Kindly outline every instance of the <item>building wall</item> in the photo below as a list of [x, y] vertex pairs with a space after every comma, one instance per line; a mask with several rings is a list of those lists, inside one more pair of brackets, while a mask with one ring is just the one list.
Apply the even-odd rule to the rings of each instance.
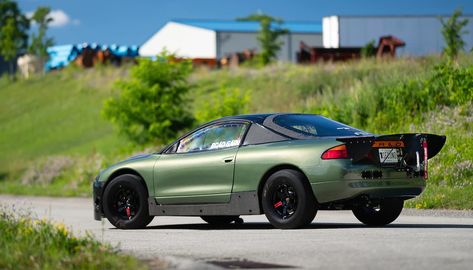
[[[247, 49], [255, 49], [260, 52], [260, 47], [257, 38], [258, 33], [240, 32], [219, 32], [217, 35], [217, 59], [236, 52], [241, 52]], [[296, 62], [296, 54], [299, 50], [300, 40], [311, 46], [322, 46], [322, 34], [313, 34], [291, 33], [291, 34], [280, 37], [282, 44], [280, 52], [278, 54], [278, 59], [282, 61], [287, 61]]]
[[257, 40], [257, 33], [239, 32], [217, 32], [217, 58], [221, 58], [227, 55], [230, 55], [236, 52], [241, 52], [246, 49], [255, 49], [259, 50], [259, 46]]
[[339, 17], [337, 16], [330, 16], [328, 17], [324, 17], [322, 21], [323, 37], [323, 47], [328, 48], [338, 48], [340, 47], [339, 40]]
[[296, 55], [299, 50], [300, 46], [300, 42], [302, 41], [307, 45], [313, 47], [322, 47], [323, 43], [322, 34], [292, 34], [290, 38], [291, 42], [292, 57], [291, 61], [296, 63]]
[[[379, 37], [386, 35], [393, 35], [406, 42], [406, 46], [397, 52], [401, 55], [410, 55], [417, 56], [441, 52], [444, 45], [443, 38], [441, 32], [442, 25], [438, 17], [432, 16], [404, 16], [382, 17], [340, 17], [332, 16], [323, 19], [324, 39], [324, 46], [329, 47], [362, 47], [371, 40], [378, 42]], [[470, 50], [473, 45], [473, 17], [468, 17], [470, 22], [465, 29], [469, 32], [463, 36], [466, 43], [465, 49]]]
[[141, 46], [139, 52], [141, 56], [153, 57], [160, 53], [164, 49], [175, 54], [180, 57], [193, 58], [216, 58], [216, 32], [214, 31], [173, 22], [169, 22], [147, 41]]

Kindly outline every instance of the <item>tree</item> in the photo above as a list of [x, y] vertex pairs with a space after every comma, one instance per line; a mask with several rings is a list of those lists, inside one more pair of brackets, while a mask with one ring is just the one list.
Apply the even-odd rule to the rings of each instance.
[[158, 143], [164, 144], [176, 138], [177, 134], [193, 125], [194, 119], [187, 109], [190, 107], [184, 96], [190, 88], [187, 78], [192, 69], [192, 64], [188, 61], [176, 61], [174, 55], [163, 52], [158, 56], [158, 60], [154, 61], [149, 59], [139, 59], [137, 64], [131, 68], [131, 80], [119, 81], [115, 84], [121, 90], [118, 96], [106, 100], [103, 110], [104, 116], [117, 126], [129, 139], [138, 144]]
[[451, 17], [447, 20], [440, 19], [442, 26], [442, 34], [446, 45], [443, 50], [444, 54], [451, 60], [453, 60], [458, 56], [459, 51], [463, 50], [465, 43], [461, 35], [468, 33], [468, 32], [462, 29], [468, 24], [468, 19], [459, 19], [462, 15], [462, 10], [456, 10]]
[[15, 31], [14, 20], [10, 18], [7, 22], [0, 30], [2, 34], [0, 40], [0, 54], [4, 57], [5, 61], [9, 62], [10, 71], [10, 75], [14, 76], [13, 75], [13, 58], [14, 60], [17, 54], [17, 47], [15, 43]]
[[0, 54], [5, 60], [10, 62], [10, 75], [13, 71], [13, 61], [17, 54], [27, 48], [28, 37], [29, 21], [20, 11], [16, 3], [9, 0], [0, 0]]
[[38, 24], [38, 34], [32, 33], [31, 38], [31, 43], [28, 49], [29, 53], [33, 54], [37, 56], [43, 60], [48, 57], [47, 48], [54, 45], [53, 39], [46, 36], [46, 32], [48, 28], [48, 24], [54, 20], [49, 16], [50, 11], [50, 7], [43, 7], [41, 6], [36, 9], [31, 19]]
[[278, 39], [280, 36], [288, 33], [287, 29], [282, 28], [283, 21], [281, 19], [272, 17], [268, 15], [260, 13], [262, 14], [253, 14], [243, 18], [239, 18], [236, 20], [245, 21], [258, 21], [260, 24], [260, 30], [257, 37], [259, 43], [261, 47], [261, 51], [258, 56], [261, 64], [266, 65], [273, 61], [276, 57], [281, 47], [282, 43]]
[[241, 91], [237, 88], [221, 88], [219, 91], [212, 94], [202, 102], [203, 104], [196, 109], [195, 114], [196, 118], [199, 123], [204, 123], [222, 117], [235, 115], [244, 114], [249, 112], [250, 99], [250, 95], [248, 91]]

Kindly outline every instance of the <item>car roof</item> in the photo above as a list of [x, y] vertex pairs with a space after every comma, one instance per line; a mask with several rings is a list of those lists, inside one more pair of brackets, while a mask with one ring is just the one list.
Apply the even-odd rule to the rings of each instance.
[[208, 123], [218, 122], [222, 122], [236, 120], [245, 120], [260, 124], [263, 124], [266, 118], [271, 117], [269, 116], [284, 115], [301, 115], [301, 113], [264, 113], [262, 114], [248, 114], [244, 115], [228, 116], [217, 119], [210, 122]]
[[262, 124], [267, 117], [272, 115], [274, 114], [246, 114], [248, 115], [243, 115], [231, 116], [223, 117], [210, 122], [223, 122], [235, 120], [245, 120], [260, 124]]
[[315, 114], [295, 113], [264, 113], [260, 114], [249, 114], [232, 116], [228, 116], [217, 119], [210, 122], [209, 123], [219, 122], [223, 122], [235, 120], [245, 120], [260, 124], [263, 124], [266, 119], [267, 118], [271, 116], [284, 115], [317, 115]]

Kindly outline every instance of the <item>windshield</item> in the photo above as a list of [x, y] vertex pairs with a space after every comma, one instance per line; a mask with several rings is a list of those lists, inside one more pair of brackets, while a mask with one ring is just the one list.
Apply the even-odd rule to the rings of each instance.
[[279, 115], [274, 118], [273, 122], [277, 125], [281, 127], [289, 130], [303, 136], [319, 137], [330, 136], [358, 136], [369, 135], [369, 133], [359, 130], [349, 126], [330, 119], [324, 117], [319, 115], [297, 114], [290, 114], [288, 115]]

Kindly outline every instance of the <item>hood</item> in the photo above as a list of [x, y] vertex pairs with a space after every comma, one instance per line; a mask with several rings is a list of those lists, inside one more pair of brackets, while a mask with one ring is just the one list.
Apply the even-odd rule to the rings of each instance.
[[135, 155], [128, 158], [117, 163], [118, 164], [119, 164], [132, 161], [136, 160], [140, 160], [148, 158], [153, 155], [151, 154], [137, 154], [139, 155]]

